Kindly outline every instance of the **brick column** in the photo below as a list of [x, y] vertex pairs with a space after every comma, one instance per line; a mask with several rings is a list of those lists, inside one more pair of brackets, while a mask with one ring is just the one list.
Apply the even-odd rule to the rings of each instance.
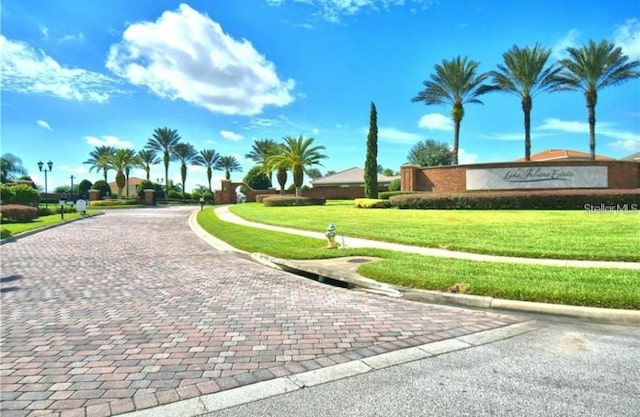
[[411, 164], [401, 165], [401, 173], [400, 171], [401, 179], [401, 191], [418, 191], [418, 182], [417, 175], [420, 168], [418, 165]]
[[95, 190], [92, 189], [88, 190], [89, 197], [89, 201], [93, 201], [100, 200], [101, 198], [100, 194], [100, 190]]
[[153, 189], [144, 189], [144, 205], [149, 206], [154, 206], [155, 204], [155, 190]]

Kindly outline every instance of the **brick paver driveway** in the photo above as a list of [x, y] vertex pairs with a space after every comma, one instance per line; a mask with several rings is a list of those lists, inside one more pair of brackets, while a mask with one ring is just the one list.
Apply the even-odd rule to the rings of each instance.
[[109, 416], [279, 377], [513, 323], [514, 319], [493, 314], [415, 303], [335, 288], [270, 269], [213, 249], [194, 235], [186, 223], [193, 208], [160, 208], [156, 209], [118, 210], [29, 236], [2, 246], [2, 289], [1, 414], [5, 416]]

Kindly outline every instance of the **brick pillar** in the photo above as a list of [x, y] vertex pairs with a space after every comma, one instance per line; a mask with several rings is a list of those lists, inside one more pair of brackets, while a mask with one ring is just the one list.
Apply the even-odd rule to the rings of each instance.
[[407, 164], [401, 166], [401, 191], [418, 191], [418, 172], [420, 168], [419, 165]]
[[219, 182], [221, 182], [221, 190], [217, 192], [215, 197], [216, 199], [216, 204], [235, 204], [236, 200], [234, 189], [230, 180], [223, 179]]
[[155, 190], [153, 189], [144, 189], [144, 205], [149, 206], [154, 206], [155, 204]]
[[89, 201], [93, 201], [100, 200], [101, 198], [100, 194], [100, 190], [95, 190], [92, 189], [88, 190], [89, 197]]

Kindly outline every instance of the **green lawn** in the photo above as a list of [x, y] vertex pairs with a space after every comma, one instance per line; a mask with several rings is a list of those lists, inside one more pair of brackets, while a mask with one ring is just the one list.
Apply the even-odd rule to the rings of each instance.
[[512, 256], [544, 258], [602, 260], [640, 261], [640, 213], [617, 214], [611, 213], [596, 214], [582, 211], [432, 210], [356, 209], [351, 201], [345, 202], [330, 202], [325, 206], [295, 207], [268, 207], [255, 203], [235, 205], [230, 208], [232, 212], [248, 220], [315, 231], [325, 231], [329, 223], [336, 224], [338, 234], [348, 236], [403, 243], [413, 245], [479, 253]]
[[371, 279], [409, 287], [443, 291], [457, 283], [469, 284], [471, 294], [518, 300], [613, 308], [640, 309], [640, 275], [639, 271], [592, 268], [588, 269], [486, 262], [478, 262], [414, 255], [374, 249], [344, 249], [334, 250], [326, 249], [326, 241], [322, 240], [246, 227], [224, 222], [218, 219], [210, 208], [198, 213], [198, 223], [211, 234], [240, 249], [250, 252], [258, 252], [284, 259], [319, 259], [344, 256], [374, 256], [382, 259], [377, 262], [361, 265], [358, 272]]
[[[64, 213], [64, 220], [62, 220], [60, 214], [55, 214], [46, 216], [42, 216], [30, 222], [7, 222], [3, 221], [0, 225], [0, 238], [3, 239], [9, 238], [15, 236], [20, 233], [33, 230], [58, 223], [75, 219], [82, 217], [81, 213]], [[101, 212], [97, 210], [88, 210], [86, 215], [95, 215]]]

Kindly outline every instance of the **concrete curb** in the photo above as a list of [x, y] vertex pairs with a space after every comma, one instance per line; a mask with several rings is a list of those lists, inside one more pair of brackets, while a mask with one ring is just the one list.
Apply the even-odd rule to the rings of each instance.
[[138, 411], [121, 414], [122, 417], [196, 417], [236, 406], [319, 385], [385, 368], [441, 355], [510, 338], [537, 330], [544, 326], [536, 321], [528, 321], [507, 326], [400, 350], [340, 364], [236, 388]]
[[408, 288], [381, 283], [364, 277], [354, 272], [337, 271], [334, 269], [315, 266], [300, 266], [304, 262], [280, 259], [257, 253], [252, 254], [239, 250], [212, 236], [200, 227], [195, 218], [198, 212], [194, 212], [189, 219], [189, 225], [195, 233], [214, 247], [233, 252], [266, 266], [292, 272], [305, 272], [347, 283], [357, 289], [388, 296], [404, 298], [412, 301], [494, 310], [544, 314], [591, 320], [599, 322], [624, 325], [640, 326], [640, 311], [634, 310], [613, 309], [553, 304], [501, 299], [491, 297], [433, 291]]

